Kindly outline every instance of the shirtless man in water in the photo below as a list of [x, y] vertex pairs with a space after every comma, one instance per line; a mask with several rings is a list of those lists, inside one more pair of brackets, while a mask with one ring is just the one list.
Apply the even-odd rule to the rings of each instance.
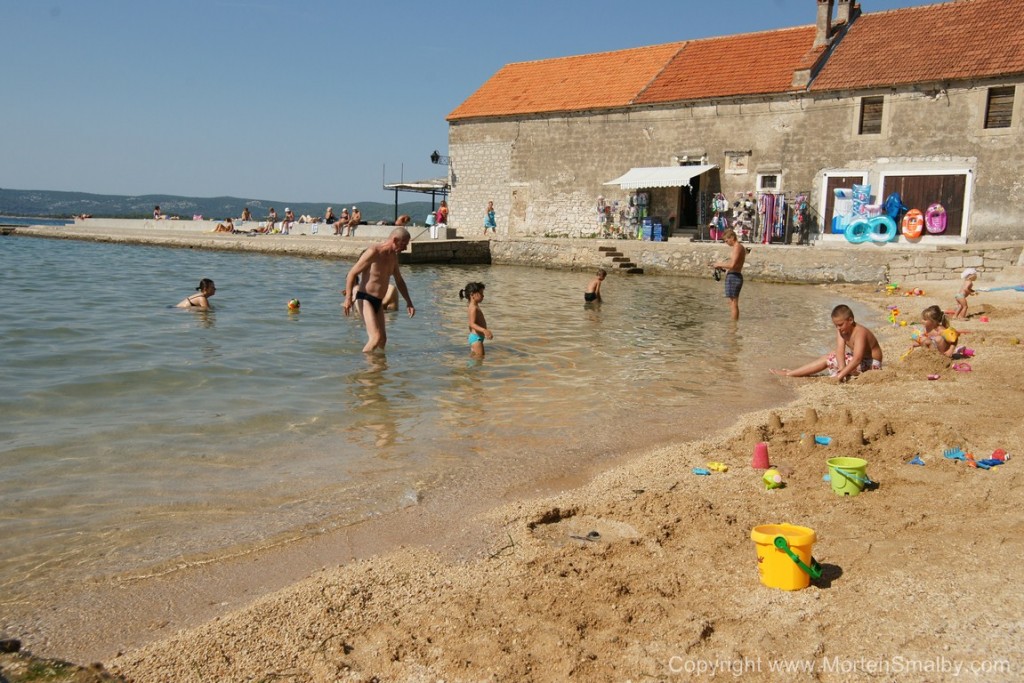
[[831, 318], [836, 330], [836, 347], [835, 351], [796, 369], [769, 370], [774, 374], [791, 377], [803, 377], [817, 374], [827, 369], [831, 377], [841, 382], [867, 371], [881, 369], [883, 357], [882, 350], [876, 337], [871, 331], [855, 322], [852, 310], [847, 305], [838, 305], [832, 311]]
[[[414, 317], [415, 311], [406, 284], [400, 272], [397, 255], [406, 248], [410, 241], [410, 233], [404, 228], [398, 227], [393, 230], [387, 240], [364, 251], [346, 277], [345, 298], [343, 305], [344, 315], [349, 315], [355, 299], [363, 300], [362, 313], [369, 339], [363, 349], [363, 353], [370, 353], [377, 349], [384, 350], [387, 341], [384, 314], [384, 302], [392, 276], [399, 292], [406, 302], [409, 318]], [[357, 291], [356, 286], [357, 278], [361, 281]]]

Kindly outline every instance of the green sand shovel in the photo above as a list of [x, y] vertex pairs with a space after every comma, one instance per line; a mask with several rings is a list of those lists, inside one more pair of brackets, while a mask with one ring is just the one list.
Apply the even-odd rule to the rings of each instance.
[[801, 560], [797, 554], [793, 552], [784, 536], [776, 536], [774, 540], [774, 546], [787, 554], [791, 560], [813, 579], [819, 579], [823, 573], [820, 564], [811, 556], [811, 565], [809, 566]]

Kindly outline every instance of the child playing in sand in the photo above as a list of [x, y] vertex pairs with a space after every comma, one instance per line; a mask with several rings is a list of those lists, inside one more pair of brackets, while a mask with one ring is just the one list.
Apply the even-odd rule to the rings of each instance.
[[211, 297], [215, 294], [216, 290], [215, 284], [211, 279], [203, 278], [195, 290], [200, 293], [189, 296], [175, 306], [179, 308], [192, 308], [207, 309], [212, 308], [208, 300]]
[[817, 374], [827, 369], [831, 377], [841, 382], [867, 371], [881, 369], [883, 357], [882, 350], [874, 334], [866, 328], [856, 324], [852, 310], [847, 305], [838, 305], [832, 311], [831, 318], [836, 330], [836, 347], [835, 351], [796, 369], [770, 369], [771, 374], [792, 377], [804, 377]]
[[922, 323], [924, 327], [924, 332], [913, 339], [915, 347], [930, 348], [951, 358], [956, 350], [958, 334], [950, 325], [948, 318], [938, 305], [932, 305], [922, 311]]
[[966, 319], [968, 307], [967, 296], [978, 294], [973, 290], [973, 284], [978, 276], [976, 268], [966, 268], [961, 274], [964, 283], [960, 290], [955, 296], [957, 307], [954, 318], [959, 319]]
[[585, 302], [601, 302], [602, 300], [600, 291], [601, 285], [606, 276], [606, 271], [603, 269], [598, 269], [593, 280], [588, 285], [585, 291], [584, 298]]
[[472, 356], [482, 358], [485, 354], [483, 342], [485, 338], [489, 340], [493, 339], [493, 335], [486, 325], [486, 321], [479, 304], [484, 300], [484, 283], [470, 282], [464, 289], [459, 292], [460, 299], [468, 299], [468, 319], [469, 331], [468, 339]]

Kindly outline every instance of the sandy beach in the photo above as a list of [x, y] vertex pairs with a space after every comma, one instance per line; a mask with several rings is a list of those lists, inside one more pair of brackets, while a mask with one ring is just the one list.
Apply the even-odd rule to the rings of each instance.
[[[139, 681], [646, 681], [741, 676], [745, 680], [1019, 680], [1024, 673], [1023, 604], [1012, 573], [1024, 550], [1020, 510], [1023, 460], [1024, 356], [1018, 339], [1024, 326], [1024, 294], [1013, 291], [984, 292], [971, 300], [971, 318], [955, 325], [974, 354], [966, 371], [953, 370], [949, 359], [921, 350], [899, 361], [910, 340], [907, 327], [876, 329], [886, 355], [885, 367], [841, 386], [826, 378], [777, 380], [798, 388], [799, 398], [788, 406], [739, 416], [732, 428], [706, 438], [638, 454], [580, 487], [482, 512], [474, 501], [448, 529], [401, 534], [398, 548], [323, 570], [203, 624], [120, 654], [81, 676]], [[760, 585], [751, 528], [779, 522], [811, 527], [818, 535], [812, 551], [824, 574], [808, 588], [790, 592]], [[927, 288], [923, 297], [887, 296], [877, 285], [835, 286], [837, 291], [881, 309], [897, 304], [911, 324], [928, 304], [951, 308], [957, 281], [901, 284]], [[828, 457], [863, 457], [877, 486], [854, 497], [838, 497], [822, 479]], [[752, 448], [762, 440], [786, 487], [767, 491], [751, 462]], [[946, 449], [958, 447], [982, 460], [1001, 447], [1015, 457], [988, 472], [942, 456]], [[714, 460], [729, 465], [728, 471], [699, 477], [691, 471]], [[808, 359], [779, 356], [776, 366], [791, 366]], [[15, 671], [13, 655], [3, 655], [0, 671]], [[808, 434], [833, 437], [828, 446], [815, 445]], [[925, 466], [907, 464], [918, 455]]]

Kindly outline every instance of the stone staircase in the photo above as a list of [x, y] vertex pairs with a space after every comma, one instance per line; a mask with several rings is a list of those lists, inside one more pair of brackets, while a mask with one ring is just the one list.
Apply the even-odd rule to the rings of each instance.
[[643, 269], [639, 267], [614, 247], [606, 246], [599, 246], [598, 251], [602, 253], [606, 258], [610, 258], [613, 265], [610, 267], [620, 269], [620, 272], [628, 274], [643, 274]]

